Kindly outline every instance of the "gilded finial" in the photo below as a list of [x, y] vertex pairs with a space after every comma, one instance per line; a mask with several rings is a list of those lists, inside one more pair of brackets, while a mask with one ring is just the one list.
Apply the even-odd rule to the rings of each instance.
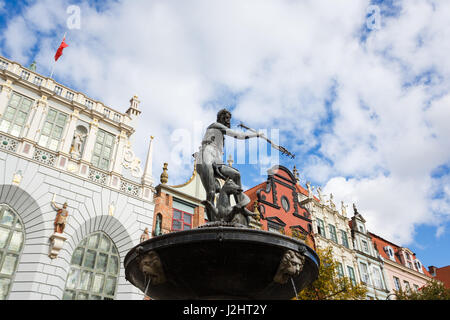
[[160, 177], [160, 181], [162, 184], [166, 184], [168, 181], [168, 172], [167, 174], [168, 168], [168, 163], [164, 163], [163, 170], [163, 171]]

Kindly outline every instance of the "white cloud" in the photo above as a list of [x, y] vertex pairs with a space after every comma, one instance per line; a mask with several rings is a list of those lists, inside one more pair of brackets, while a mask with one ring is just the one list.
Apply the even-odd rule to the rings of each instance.
[[[431, 198], [436, 183], [442, 186], [443, 181], [429, 177], [433, 169], [450, 160], [450, 133], [448, 124], [450, 96], [450, 42], [450, 2], [409, 0], [395, 2], [401, 9], [396, 16], [382, 16], [381, 29], [368, 34], [365, 42], [360, 43], [360, 32], [365, 25], [366, 9], [371, 1], [338, 2], [334, 1], [147, 1], [108, 2], [102, 10], [93, 9], [87, 1], [81, 4], [81, 30], [68, 30], [67, 41], [69, 45], [56, 67], [56, 76], [121, 111], [127, 110], [129, 97], [137, 93], [142, 103], [141, 125], [136, 132], [136, 140], [148, 139], [148, 135], [155, 135], [154, 177], [158, 179], [163, 162], [169, 162], [169, 179], [175, 184], [188, 179], [192, 169], [189, 164], [172, 161], [171, 154], [177, 146], [170, 140], [176, 128], [193, 134], [195, 120], [201, 119], [203, 127], [213, 120], [222, 99], [237, 102], [233, 116], [256, 128], [279, 128], [281, 144], [297, 154], [297, 165], [306, 179], [325, 186], [326, 192], [333, 192], [336, 199], [356, 203], [374, 231], [387, 238], [407, 244], [414, 238], [414, 225], [436, 221], [443, 225], [449, 216], [429, 209], [447, 206], [450, 193], [439, 199]], [[3, 48], [13, 60], [26, 61], [39, 31], [38, 67], [49, 70], [64, 27], [67, 1], [56, 5], [49, 1], [35, 2], [21, 17], [11, 18], [5, 31]], [[189, 134], [187, 148], [196, 151], [200, 141], [199, 135]], [[146, 149], [139, 146], [136, 153], [144, 160]]]

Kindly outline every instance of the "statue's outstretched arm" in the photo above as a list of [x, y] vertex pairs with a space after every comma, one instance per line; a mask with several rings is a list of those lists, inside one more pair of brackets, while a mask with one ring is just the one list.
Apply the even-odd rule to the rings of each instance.
[[219, 129], [220, 130], [226, 135], [242, 140], [251, 138], [258, 137], [263, 134], [261, 134], [253, 132], [249, 132], [237, 131], [231, 129], [220, 123], [216, 122], [217, 123], [212, 124], [209, 128]]

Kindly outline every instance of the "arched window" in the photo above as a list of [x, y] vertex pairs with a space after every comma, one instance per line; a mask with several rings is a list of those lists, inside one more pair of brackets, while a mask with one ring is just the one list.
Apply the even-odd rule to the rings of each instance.
[[156, 217], [155, 232], [155, 236], [161, 235], [162, 233], [162, 216], [159, 212]]
[[0, 204], [0, 300], [5, 300], [9, 293], [13, 277], [17, 268], [19, 257], [22, 250], [24, 239], [24, 229], [19, 217], [10, 207], [4, 204]]
[[119, 272], [119, 257], [117, 249], [111, 239], [102, 232], [97, 232], [84, 239], [75, 250], [72, 257], [63, 298], [65, 300], [111, 300], [115, 297]]

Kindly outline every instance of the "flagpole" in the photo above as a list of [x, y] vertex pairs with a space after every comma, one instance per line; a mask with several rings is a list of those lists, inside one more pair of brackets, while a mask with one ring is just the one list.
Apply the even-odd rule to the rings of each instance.
[[[51, 71], [50, 78], [52, 78], [54, 71], [56, 63], [56, 61], [54, 61]], [[63, 41], [64, 41], [67, 33], [66, 31], [63, 37]]]

